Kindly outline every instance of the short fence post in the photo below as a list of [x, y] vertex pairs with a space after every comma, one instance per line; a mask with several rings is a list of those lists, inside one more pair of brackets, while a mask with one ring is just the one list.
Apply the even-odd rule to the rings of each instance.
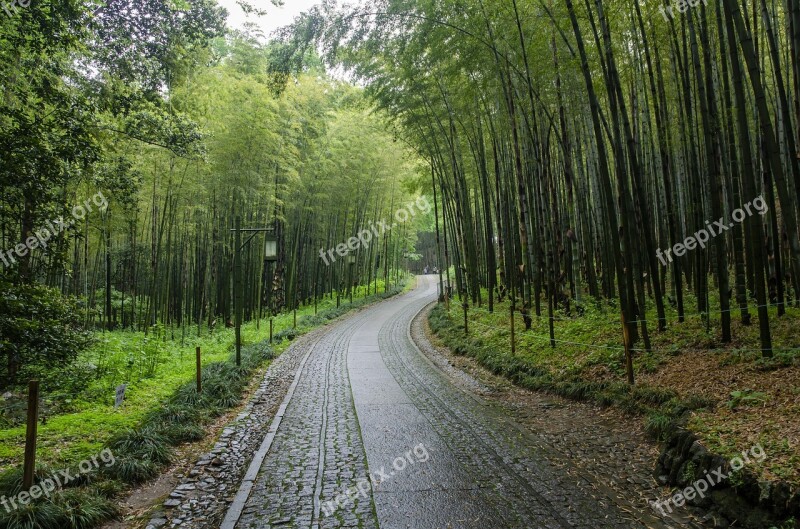
[[198, 394], [202, 392], [202, 377], [201, 354], [201, 348], [196, 346], [196, 372], [197, 390]]
[[469, 335], [468, 328], [468, 304], [465, 299], [463, 305], [464, 315], [464, 319], [465, 335]]
[[23, 490], [27, 490], [34, 486], [36, 459], [36, 452], [39, 409], [39, 380], [30, 380], [29, 385], [27, 414], [26, 439], [24, 457]]
[[510, 320], [511, 342], [511, 348], [512, 356], [515, 355], [516, 350], [515, 337], [515, 325], [514, 316], [515, 310], [513, 302], [510, 307]]
[[271, 346], [273, 343], [273, 320], [274, 319], [270, 318], [269, 337], [270, 335], [269, 342]]
[[631, 346], [630, 334], [624, 311], [621, 316], [623, 328], [623, 337], [626, 362], [626, 370], [628, 382], [631, 386], [635, 385], [633, 362]]

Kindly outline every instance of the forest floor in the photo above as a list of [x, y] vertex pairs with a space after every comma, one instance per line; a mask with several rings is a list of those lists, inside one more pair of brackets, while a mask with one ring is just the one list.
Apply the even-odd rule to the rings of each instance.
[[785, 481], [796, 485], [800, 484], [800, 333], [796, 332], [800, 309], [788, 307], [785, 315], [778, 319], [775, 307], [769, 307], [775, 356], [770, 359], [761, 358], [757, 323], [742, 326], [736, 311], [732, 316], [734, 342], [725, 345], [719, 341], [719, 314], [712, 314], [709, 323], [692, 311], [692, 300], [688, 299], [685, 323], [678, 323], [675, 310], [668, 311], [668, 329], [664, 332], [655, 331], [655, 310], [648, 310], [652, 351], [636, 350], [634, 357], [637, 387], [632, 393], [626, 389], [620, 318], [613, 309], [584, 305], [582, 315], [555, 312], [554, 320], [555, 348], [551, 347], [545, 305], [542, 317], [534, 317], [531, 330], [526, 332], [521, 318], [516, 318], [516, 355], [510, 353], [509, 303], [495, 303], [494, 313], [488, 313], [484, 297], [484, 305], [469, 308], [469, 338], [464, 338], [463, 311], [457, 300], [453, 300], [449, 314], [441, 306], [433, 310], [431, 326], [456, 353], [476, 358], [484, 365], [525, 387], [547, 391], [575, 399], [618, 405], [622, 410], [646, 415], [645, 427], [655, 438], [663, 435], [669, 425], [690, 410], [687, 425], [710, 451], [726, 457], [734, 456], [760, 443], [767, 456], [761, 461], [753, 461], [747, 467], [761, 479]]

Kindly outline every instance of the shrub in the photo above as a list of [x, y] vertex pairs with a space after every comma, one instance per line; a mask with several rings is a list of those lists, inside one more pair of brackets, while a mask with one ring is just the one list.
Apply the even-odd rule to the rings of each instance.
[[[117, 510], [114, 503], [96, 491], [88, 489], [68, 489], [54, 492], [51, 497], [43, 497], [32, 501], [27, 505], [17, 504], [19, 508], [11, 510], [0, 509], [0, 529], [91, 529], [116, 516]], [[17, 469], [6, 473], [0, 479], [0, 492], [9, 497], [16, 495], [22, 490], [22, 469]], [[41, 478], [45, 471], [37, 471], [37, 478]]]
[[648, 415], [645, 424], [645, 431], [654, 438], [660, 441], [665, 441], [674, 428], [675, 424], [675, 418], [664, 414], [663, 412], [657, 411]]
[[279, 332], [274, 335], [274, 340], [277, 340], [279, 344], [283, 339], [287, 339], [291, 341], [297, 337], [297, 333], [295, 329], [289, 328], [290, 329], [285, 329]]
[[[195, 407], [188, 405], [184, 405], [174, 402], [168, 404], [163, 408], [153, 413], [149, 420], [155, 423], [172, 424], [184, 424], [198, 422], [200, 417], [200, 411]], [[192, 385], [188, 387], [196, 393], [196, 388]], [[184, 389], [185, 386], [180, 389]], [[190, 393], [188, 390], [186, 393]]]
[[179, 423], [175, 424], [163, 423], [159, 428], [160, 433], [164, 436], [171, 445], [176, 446], [183, 443], [200, 441], [205, 438], [206, 432], [199, 424], [189, 423], [183, 424]]
[[142, 483], [151, 479], [158, 475], [158, 466], [152, 461], [139, 459], [134, 456], [124, 455], [116, 456], [116, 463], [103, 469], [104, 474], [110, 478], [119, 480], [125, 483], [134, 484]]
[[80, 318], [81, 312], [76, 299], [64, 297], [56, 290], [36, 285], [16, 285], [0, 280], [0, 358], [0, 390], [31, 378], [38, 378], [51, 388], [63, 383], [60, 371], [51, 369], [53, 365], [68, 365], [92, 342], [91, 333], [81, 328]]
[[94, 492], [89, 490], [67, 490], [58, 492], [52, 500], [60, 518], [59, 527], [67, 527], [71, 529], [91, 529], [100, 525], [107, 520], [114, 518], [118, 514], [114, 503]]
[[[23, 469], [22, 466], [10, 469], [0, 474], [0, 497], [13, 497], [20, 493], [23, 489]], [[56, 473], [54, 469], [44, 465], [38, 465], [34, 477], [34, 484], [38, 484]]]
[[8, 512], [4, 509], [0, 509], [0, 529], [64, 529], [70, 527], [62, 525], [63, 518], [62, 513], [56, 505], [49, 501], [31, 503]]
[[112, 450], [117, 455], [134, 457], [146, 461], [150, 461], [158, 465], [162, 465], [167, 464], [171, 461], [172, 455], [167, 439], [155, 430], [147, 427], [143, 427], [135, 430], [130, 430], [119, 437], [111, 443]]

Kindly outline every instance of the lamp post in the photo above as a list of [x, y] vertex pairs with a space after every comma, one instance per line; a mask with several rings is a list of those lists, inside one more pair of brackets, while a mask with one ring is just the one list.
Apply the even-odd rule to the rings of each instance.
[[[277, 260], [277, 238], [275, 235], [274, 230], [267, 232], [265, 238], [265, 261], [267, 264], [267, 278], [269, 282], [266, 287], [271, 289], [274, 278], [270, 276], [270, 263], [275, 263]], [[268, 309], [270, 317], [270, 334], [269, 343], [273, 344], [273, 313], [271, 303], [268, 303]], [[270, 302], [272, 301], [272, 297], [270, 293], [268, 300]]]
[[[235, 235], [234, 246], [234, 311], [236, 346], [236, 365], [241, 366], [241, 349], [242, 345], [241, 332], [241, 328], [243, 317], [243, 288], [242, 265], [242, 251], [252, 240], [259, 233], [274, 233], [274, 227], [264, 228], [241, 228], [241, 217], [237, 215], [233, 231]], [[273, 236], [272, 254], [277, 258], [277, 242]], [[242, 243], [242, 232], [253, 233], [246, 242]]]
[[236, 353], [236, 365], [241, 366], [241, 350], [242, 342], [241, 338], [242, 310], [243, 301], [242, 294], [243, 287], [242, 276], [242, 259], [241, 252], [242, 248], [241, 225], [241, 217], [237, 216], [235, 220], [235, 238], [234, 269], [234, 311], [235, 331]]

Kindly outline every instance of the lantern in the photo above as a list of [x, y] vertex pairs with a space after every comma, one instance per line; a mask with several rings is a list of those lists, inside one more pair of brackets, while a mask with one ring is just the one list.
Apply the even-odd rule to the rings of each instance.
[[265, 260], [269, 262], [273, 262], [277, 261], [277, 240], [274, 234], [268, 232], [265, 239]]

